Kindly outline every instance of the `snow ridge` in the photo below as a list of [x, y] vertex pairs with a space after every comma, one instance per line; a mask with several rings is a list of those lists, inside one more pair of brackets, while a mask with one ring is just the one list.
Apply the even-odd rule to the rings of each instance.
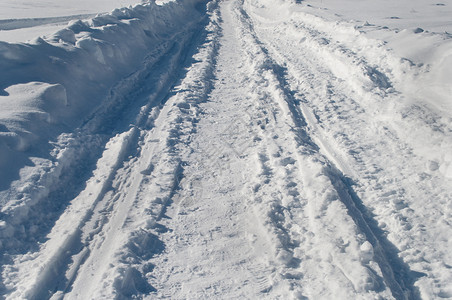
[[[74, 21], [67, 27], [47, 39], [38, 38], [29, 44], [10, 44], [0, 41], [0, 66], [2, 70], [0, 77], [0, 101], [6, 104], [1, 116], [1, 165], [2, 189], [8, 188], [10, 183], [18, 178], [19, 169], [30, 162], [26, 151], [36, 153], [41, 148], [50, 146], [47, 141], [56, 138], [60, 133], [70, 131], [80, 126], [82, 121], [104, 102], [109, 90], [117, 82], [138, 68], [145, 57], [154, 50], [157, 58], [159, 53], [172, 44], [167, 42], [176, 39], [176, 35], [187, 27], [200, 16], [190, 2], [181, 3], [176, 1], [163, 6], [157, 5], [153, 2], [129, 8], [118, 9], [109, 14], [101, 15], [87, 21]], [[30, 109], [23, 111], [23, 103], [30, 105]], [[130, 47], [127, 41], [133, 41], [134, 46]]]
[[[24, 190], [21, 182], [15, 182], [13, 186], [22, 187], [19, 195], [14, 189], [6, 190], [1, 199], [6, 204], [2, 208], [2, 261], [5, 287], [3, 293], [16, 279], [8, 265], [9, 256], [36, 250], [35, 242], [43, 240], [46, 228], [54, 227], [50, 236], [67, 236], [66, 241], [51, 240], [39, 248], [46, 249], [47, 254], [34, 260], [34, 264], [43, 268], [40, 272], [38, 267], [26, 271], [28, 275], [20, 275], [24, 284], [28, 286], [27, 297], [40, 298], [47, 294], [49, 285], [56, 285], [63, 290], [66, 283], [60, 279], [55, 280], [55, 276], [61, 268], [65, 268], [67, 261], [78, 249], [82, 235], [81, 229], [90, 219], [95, 210], [104, 203], [116, 172], [120, 169], [124, 159], [130, 151], [130, 144], [137, 140], [141, 133], [137, 128], [153, 126], [153, 120], [157, 117], [158, 107], [173, 84], [190, 47], [193, 34], [192, 26], [196, 26], [202, 16], [193, 8], [196, 1], [192, 3], [173, 3], [162, 12], [160, 7], [150, 4], [152, 9], [140, 5], [135, 7], [138, 12], [154, 14], [163, 17], [179, 18], [176, 24], [182, 24], [182, 18], [173, 12], [178, 12], [191, 20], [180, 31], [162, 24], [171, 34], [160, 39], [156, 45], [150, 43], [151, 49], [145, 60], [143, 67], [115, 85], [110, 95], [104, 98], [102, 107], [93, 113], [82, 126], [72, 134], [64, 134], [59, 137], [49, 161], [43, 159], [34, 161], [38, 163], [27, 180], [41, 174], [29, 184], [31, 190]], [[74, 200], [70, 200], [71, 195], [77, 194], [77, 182], [71, 180], [74, 175], [87, 173], [100, 157], [97, 165], [99, 169], [88, 182], [87, 188]], [[65, 220], [73, 218], [79, 219], [79, 225], [68, 231], [63, 220], [61, 225], [52, 223], [70, 202], [68, 209], [58, 218]], [[136, 110], [138, 114], [130, 129], [129, 123], [118, 122], [118, 118], [123, 118]], [[164, 35], [164, 30], [155, 24], [154, 31]], [[150, 81], [146, 89], [137, 89], [146, 81]], [[68, 272], [74, 274], [77, 270], [76, 263]], [[79, 255], [79, 264], [85, 259], [86, 250], [83, 255]], [[32, 235], [34, 228], [40, 228], [39, 235]], [[20, 201], [11, 201], [17, 195], [21, 196]], [[32, 285], [26, 278], [38, 281]], [[70, 285], [72, 275], [67, 276]], [[71, 188], [67, 189], [65, 184], [70, 184]], [[21, 294], [23, 287], [17, 287]], [[75, 166], [80, 160], [85, 162]], [[106, 142], [106, 150], [102, 151]], [[190, 18], [197, 15], [198, 19]], [[101, 22], [99, 17], [95, 22]], [[46, 218], [39, 217], [47, 214]], [[18, 228], [15, 224], [22, 224]]]
[[[63, 169], [67, 169], [72, 151], [67, 145], [72, 143], [76, 147], [82, 143], [89, 143], [90, 135], [102, 135], [110, 130], [112, 122], [105, 118], [114, 118], [128, 103], [126, 95], [133, 91], [138, 94], [136, 87], [164, 55], [175, 51], [175, 42], [186, 34], [182, 25], [190, 29], [190, 24], [196, 24], [195, 18], [189, 23], [183, 23], [181, 16], [185, 14], [187, 18], [196, 15], [192, 5], [176, 3], [161, 7], [151, 3], [128, 9], [116, 10], [110, 15], [99, 16], [90, 21], [95, 27], [91, 27], [80, 21], [55, 34], [50, 42], [41, 39], [30, 45], [20, 45], [1, 43], [3, 58], [0, 62], [7, 71], [1, 74], [9, 74], [7, 79], [2, 77], [0, 82], [4, 85], [11, 85], [15, 80], [30, 81], [59, 82], [51, 85], [44, 83], [30, 82], [24, 90], [22, 83], [9, 88], [17, 90], [17, 96], [31, 102], [31, 111], [15, 111], [14, 106], [9, 112], [7, 107], [3, 112], [2, 125], [6, 129], [0, 134], [2, 156], [2, 172], [2, 184], [4, 189], [15, 179], [19, 170], [26, 162], [31, 154], [34, 164], [41, 165], [46, 168], [45, 173], [39, 173], [39, 168], [30, 171], [25, 181], [34, 181], [33, 187], [24, 188], [22, 182], [13, 182], [11, 188], [1, 193], [2, 212], [6, 215], [15, 215], [18, 224], [27, 213], [27, 207], [35, 204], [48, 194], [53, 181], [61, 175]], [[22, 64], [24, 54], [31, 60], [40, 53], [56, 59], [49, 47], [60, 53], [60, 64], [51, 68], [52, 74], [31, 71], [36, 68], [49, 69], [45, 64], [49, 60], [43, 59], [36, 63]], [[108, 52], [109, 44], [114, 43], [121, 47], [116, 47], [116, 52], [106, 56], [108, 61], [100, 62], [93, 62], [93, 52], [78, 45], [87, 39], [98, 45], [91, 49], [97, 53]], [[62, 135], [51, 155], [37, 152], [40, 147], [52, 147], [48, 139], [55, 139], [60, 132], [72, 128], [77, 132], [70, 135]], [[134, 73], [114, 87], [109, 96], [105, 91], [119, 79], [137, 66], [143, 59], [147, 56], [143, 69]], [[88, 68], [87, 74], [95, 74], [96, 78], [90, 78], [71, 68], [70, 63], [76, 64], [75, 68]], [[129, 49], [122, 41], [127, 34], [135, 42], [142, 42]], [[37, 113], [44, 115], [49, 121], [38, 123], [31, 116]], [[74, 36], [74, 33], [80, 33], [76, 40], [66, 41], [63, 36]], [[59, 68], [72, 71], [63, 73], [67, 74], [68, 78], [60, 76]], [[12, 92], [10, 96], [2, 97], [2, 101], [16, 101], [10, 97], [15, 96]], [[110, 27], [116, 27], [122, 35], [117, 37]], [[129, 19], [144, 25], [127, 25]], [[96, 108], [96, 122], [89, 116]], [[42, 78], [23, 78], [18, 73]], [[160, 79], [162, 83], [169, 84], [168, 76]], [[50, 101], [60, 102], [60, 105], [51, 105]], [[186, 9], [190, 9], [191, 14], [186, 15]], [[70, 76], [84, 76], [77, 79]], [[170, 34], [165, 37], [165, 29]], [[76, 126], [85, 126], [77, 130]], [[80, 120], [80, 115], [87, 116]], [[89, 71], [98, 68], [94, 73]]]

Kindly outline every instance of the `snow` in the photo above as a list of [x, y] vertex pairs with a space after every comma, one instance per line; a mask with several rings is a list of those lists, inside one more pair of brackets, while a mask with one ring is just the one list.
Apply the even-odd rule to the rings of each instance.
[[[164, 41], [169, 38], [157, 36], [164, 33], [172, 34], [187, 23], [180, 15], [185, 12], [179, 8], [161, 7], [151, 3], [137, 6], [133, 9], [124, 8], [113, 11], [110, 15], [98, 16], [88, 21], [74, 21], [68, 26], [46, 39], [38, 38], [29, 44], [11, 44], [0, 42], [0, 66], [2, 70], [0, 77], [1, 101], [7, 103], [2, 110], [0, 144], [0, 152], [5, 162], [25, 161], [24, 151], [38, 152], [43, 147], [48, 147], [48, 141], [64, 131], [81, 125], [94, 110], [108, 110], [111, 105], [119, 105], [121, 99], [114, 101], [106, 100], [110, 88], [120, 79], [139, 67], [144, 59], [150, 64], [154, 63], [159, 57], [161, 51], [170, 46]], [[2, 186], [17, 176], [18, 168], [24, 167], [19, 163], [10, 168], [1, 170]], [[132, 48], [121, 42], [126, 36], [135, 42]], [[129, 86], [137, 78], [129, 77]]]
[[0, 296], [7, 299], [111, 299], [186, 298], [325, 299], [422, 299], [452, 298], [451, 282], [452, 186], [451, 12], [452, 1], [389, 1], [315, 0], [295, 1], [273, 0], [177, 0], [140, 3], [100, 0], [93, 2], [0, 2]]
[[11, 42], [24, 42], [29, 41], [39, 36], [47, 36], [67, 26], [68, 21], [74, 20], [91, 18], [100, 13], [105, 13], [114, 9], [136, 4], [142, 2], [138, 0], [97, 0], [93, 1], [83, 0], [75, 1], [71, 0], [57, 1], [45, 1], [41, 0], [35, 1], [22, 1], [0, 0], [0, 41]]
[[24, 0], [20, 1], [2, 0], [0, 2], [0, 20], [17, 19], [46, 18], [74, 15], [102, 13], [110, 11], [116, 8], [120, 8], [139, 3], [139, 0], [97, 0], [93, 1], [83, 0], [65, 0], [61, 1], [43, 0]]
[[377, 1], [365, 0], [361, 1], [351, 0], [343, 0], [339, 1], [327, 0], [307, 0], [303, 3], [311, 7], [310, 12], [323, 15], [334, 14], [340, 19], [357, 22], [366, 22], [374, 25], [387, 27], [400, 30], [421, 28], [436, 33], [452, 32], [452, 22], [450, 18], [452, 11], [452, 2], [449, 0], [435, 2], [433, 1], [411, 1], [405, 0], [397, 1], [383, 0]]
[[[417, 78], [409, 78], [405, 83], [404, 91], [410, 97], [419, 99], [419, 102], [432, 105], [431, 109], [436, 109], [448, 111], [452, 108], [450, 98], [451, 86], [449, 78], [451, 68], [450, 61], [450, 56], [452, 24], [450, 17], [452, 13], [452, 1], [444, 1], [436, 3], [428, 1], [346, 1], [309, 0], [305, 2], [306, 6], [302, 10], [314, 15], [352, 24], [358, 32], [365, 32], [368, 37], [377, 39], [395, 54], [396, 58], [406, 60], [409, 64], [424, 65], [424, 69], [421, 68], [422, 75]], [[376, 59], [382, 60], [381, 55], [377, 54]], [[372, 50], [366, 49], [370, 55], [372, 55]], [[406, 76], [404, 72], [398, 76]], [[390, 67], [394, 67], [392, 62]]]

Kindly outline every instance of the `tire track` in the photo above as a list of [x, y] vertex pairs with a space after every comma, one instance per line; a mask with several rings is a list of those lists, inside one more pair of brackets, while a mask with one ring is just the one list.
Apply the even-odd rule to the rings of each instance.
[[[412, 274], [409, 268], [398, 256], [396, 249], [387, 239], [378, 228], [375, 221], [368, 214], [366, 209], [354, 191], [350, 183], [343, 173], [336, 168], [332, 162], [322, 155], [321, 156], [325, 164], [325, 169], [324, 173], [334, 188], [340, 200], [345, 206], [349, 214], [360, 231], [372, 245], [374, 250], [374, 258], [378, 264], [383, 276], [386, 285], [390, 288], [393, 295], [396, 299], [415, 299], [419, 298], [419, 293], [414, 287], [414, 282]], [[264, 46], [259, 40], [255, 33], [252, 25], [252, 21], [246, 12], [241, 10], [244, 25], [249, 27], [249, 31], [255, 44], [257, 45], [265, 62], [264, 66], [266, 70], [271, 71], [277, 82], [277, 88], [281, 89], [281, 97], [273, 97], [280, 101], [280, 105], [286, 106], [295, 126], [294, 131], [297, 142], [299, 146], [309, 149], [308, 153], [320, 153], [320, 147], [311, 139], [309, 133], [304, 129], [309, 127], [303, 114], [294, 97], [295, 93], [290, 89], [286, 79], [287, 70], [272, 60]], [[299, 157], [299, 160], [304, 160]]]
[[[20, 293], [30, 299], [47, 299], [51, 297], [72, 297], [81, 291], [88, 297], [98, 288], [89, 289], [91, 285], [100, 284], [102, 276], [113, 271], [107, 262], [115, 260], [116, 253], [129, 238], [131, 244], [136, 243], [139, 232], [129, 235], [125, 225], [129, 222], [130, 212], [137, 209], [136, 199], [141, 191], [141, 186], [148, 183], [150, 177], [157, 177], [153, 182], [156, 197], [148, 212], [155, 218], [160, 218], [180, 179], [181, 173], [181, 163], [172, 153], [174, 149], [171, 144], [177, 131], [170, 127], [179, 124], [178, 116], [172, 103], [166, 103], [166, 96], [176, 80], [184, 75], [183, 67], [196, 48], [206, 37], [206, 31], [198, 28], [206, 25], [204, 18], [200, 23], [189, 25], [186, 32], [174, 36], [173, 42], [163, 46], [168, 51], [158, 54], [159, 59], [147, 63], [144, 68], [120, 83], [111, 96], [117, 105], [104, 107], [84, 126], [88, 132], [110, 131], [112, 126], [112, 118], [116, 117], [116, 128], [131, 128], [111, 139], [91, 178], [82, 192], [71, 203], [53, 227], [47, 241], [33, 256], [22, 261], [18, 258], [15, 265], [5, 266], [5, 272], [16, 275], [22, 282], [14, 283], [6, 281], [7, 286], [15, 285], [17, 293], [13, 292], [9, 296], [13, 298]], [[131, 267], [119, 269], [119, 278], [144, 282], [135, 268]], [[127, 294], [131, 292], [120, 279], [117, 284], [109, 286]], [[118, 114], [119, 109], [126, 104], [125, 98], [134, 99], [134, 105]], [[147, 87], [125, 96], [123, 91], [132, 90], [138, 85], [146, 86], [149, 81]], [[131, 293], [148, 292], [152, 290], [149, 286], [143, 283], [144, 288], [139, 288]], [[135, 125], [129, 125], [124, 118], [132, 119]], [[169, 194], [157, 191], [165, 186]], [[100, 290], [105, 296], [113, 290]], [[152, 238], [148, 233], [141, 241]], [[78, 284], [82, 278], [82, 288], [78, 290]], [[91, 281], [86, 280], [94, 276], [99, 276]], [[153, 220], [148, 220], [147, 224], [153, 224]], [[155, 72], [156, 68], [165, 72]]]
[[[271, 270], [266, 268], [268, 264], [267, 259], [270, 245], [254, 222], [250, 220], [253, 216], [251, 207], [247, 200], [249, 192], [245, 189], [242, 183], [247, 177], [249, 162], [248, 154], [243, 152], [250, 146], [248, 122], [252, 115], [247, 99], [248, 95], [242, 93], [247, 84], [242, 81], [243, 67], [240, 49], [236, 43], [235, 31], [230, 21], [229, 3], [222, 2], [221, 7], [222, 31], [215, 73], [213, 89], [205, 103], [200, 104], [203, 117], [192, 136], [187, 156], [184, 160], [187, 164], [181, 184], [173, 205], [168, 210], [168, 218], [160, 222], [171, 230], [161, 236], [168, 246], [166, 251], [152, 261], [156, 266], [154, 274], [158, 297], [175, 299], [225, 297], [239, 298], [264, 295], [271, 289]], [[229, 76], [231, 71], [236, 72], [238, 76]]]
[[[317, 87], [312, 85], [316, 80], [310, 80], [310, 87], [305, 83], [301, 84], [303, 76], [314, 78], [314, 74], [306, 68], [302, 77], [299, 71], [290, 59], [284, 58], [283, 54], [278, 52], [278, 47], [269, 43], [271, 52], [278, 60], [288, 68], [282, 73], [285, 78], [289, 78], [290, 84], [302, 91], [305, 95], [298, 93], [297, 98], [302, 99], [294, 103], [300, 107], [304, 115], [308, 115], [308, 125], [314, 137], [315, 142], [320, 145], [320, 149], [329, 160], [330, 165], [328, 175], [354, 220], [365, 234], [374, 247], [374, 254], [380, 266], [384, 271], [385, 280], [397, 299], [416, 299], [420, 297], [418, 288], [414, 286], [415, 281], [426, 274], [411, 271], [409, 267], [400, 257], [401, 253], [388, 239], [385, 232], [379, 227], [377, 222], [354, 190], [355, 183], [340, 170], [345, 170], [347, 174], [357, 174], [346, 164], [353, 161], [342, 158], [340, 153], [332, 152], [328, 143], [321, 135], [326, 133], [321, 123], [308, 107], [307, 99], [311, 99], [316, 92]], [[370, 69], [364, 59], [354, 58], [358, 66], [357, 70], [364, 70], [362, 77], [371, 76], [366, 70]], [[360, 111], [362, 110], [357, 103], [353, 103], [353, 99], [349, 99], [344, 95], [335, 95], [331, 93], [326, 95], [318, 95], [313, 97], [323, 97], [330, 95], [336, 99], [342, 97], [351, 100], [352, 104], [356, 106], [355, 110]], [[376, 86], [371, 92], [376, 92], [377, 98], [384, 94], [385, 86], [381, 90], [377, 91], [381, 86], [377, 79]], [[332, 74], [332, 81], [324, 85], [330, 90], [335, 88], [334, 78]], [[341, 50], [345, 54], [353, 57], [357, 55], [347, 50]], [[313, 64], [315, 59], [306, 56], [304, 61]], [[346, 146], [353, 147], [353, 142], [349, 141]], [[383, 193], [382, 198], [388, 198]], [[320, 36], [317, 32], [313, 36]], [[302, 31], [301, 27], [296, 29]], [[394, 195], [399, 194], [394, 191]], [[370, 93], [368, 90], [363, 92]]]

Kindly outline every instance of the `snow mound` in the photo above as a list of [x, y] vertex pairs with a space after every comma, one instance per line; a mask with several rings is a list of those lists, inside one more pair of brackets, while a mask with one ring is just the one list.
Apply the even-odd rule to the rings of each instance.
[[[185, 26], [192, 21], [197, 13], [195, 6], [198, 1], [175, 1], [159, 6], [153, 1], [127, 8], [115, 9], [111, 13], [97, 16], [85, 21], [71, 21], [67, 27], [46, 38], [37, 38], [29, 43], [12, 44], [0, 41], [0, 103], [2, 107], [0, 114], [0, 191], [8, 188], [12, 180], [19, 179], [19, 170], [26, 165], [33, 165], [29, 158], [35, 156], [42, 157], [49, 148], [49, 142], [64, 132], [70, 132], [82, 124], [97, 108], [109, 106], [105, 101], [115, 83], [140, 67], [143, 61], [153, 55], [157, 55], [176, 34], [184, 30]], [[3, 205], [6, 199], [0, 199]]]

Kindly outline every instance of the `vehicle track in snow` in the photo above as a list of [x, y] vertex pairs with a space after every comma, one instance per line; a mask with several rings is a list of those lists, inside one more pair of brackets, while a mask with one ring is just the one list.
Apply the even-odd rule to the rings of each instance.
[[[79, 135], [69, 137], [67, 150], [71, 159], [89, 160], [62, 177], [61, 188], [57, 189], [35, 207], [35, 211], [46, 210], [49, 215], [49, 220], [31, 219], [30, 228], [37, 227], [43, 228], [52, 225], [47, 237], [34, 237], [39, 241], [45, 240], [42, 245], [37, 245], [38, 251], [25, 243], [13, 257], [14, 262], [3, 266], [4, 284], [11, 294], [7, 298], [45, 299], [52, 297], [82, 298], [113, 297], [111, 293], [124, 293], [126, 297], [132, 295], [120, 280], [116, 283], [108, 285], [110, 289], [98, 290], [96, 285], [90, 290], [90, 284], [100, 282], [108, 271], [118, 278], [120, 272], [130, 274], [132, 281], [141, 279], [134, 268], [122, 268], [114, 263], [118, 251], [134, 240], [131, 236], [136, 228], [125, 229], [131, 215], [138, 210], [146, 212], [157, 219], [175, 185], [180, 168], [177, 158], [173, 158], [171, 153], [174, 149], [171, 142], [175, 133], [172, 126], [178, 123], [178, 115], [172, 112], [174, 103], [167, 101], [170, 90], [185, 72], [183, 68], [190, 63], [199, 43], [208, 43], [206, 27], [208, 17], [187, 25], [186, 30], [169, 37], [167, 42], [158, 47], [155, 53], [151, 53], [143, 68], [122, 81], [112, 90], [108, 105], [102, 106], [82, 127]], [[79, 192], [72, 190], [75, 182], [70, 176], [90, 175], [89, 167], [93, 167], [91, 177], [86, 177], [86, 183]], [[143, 185], [152, 190], [155, 199], [142, 199], [139, 205], [137, 198], [143, 198]], [[149, 292], [150, 286], [145, 285], [133, 292]], [[67, 203], [67, 208], [53, 207], [55, 201], [63, 204]], [[112, 131], [119, 133], [109, 139], [107, 133]], [[65, 179], [71, 187], [68, 191], [64, 184]], [[68, 198], [75, 193], [79, 193], [74, 199]], [[197, 71], [202, 75], [208, 68]], [[23, 251], [31, 251], [25, 255], [19, 255]], [[150, 233], [141, 238], [146, 241]], [[63, 154], [60, 160], [65, 163]], [[149, 183], [151, 177], [157, 178]]]
[[[448, 222], [434, 222], [439, 215], [441, 220], [449, 215], [448, 202], [450, 195], [450, 187], [447, 179], [426, 169], [427, 161], [422, 155], [422, 146], [416, 143], [409, 134], [401, 133], [400, 128], [421, 128], [432, 131], [431, 136], [419, 135], [418, 139], [433, 143], [435, 134], [434, 126], [444, 126], [430, 121], [427, 112], [419, 108], [415, 109], [416, 115], [421, 121], [412, 118], [408, 112], [401, 119], [388, 117], [392, 112], [385, 111], [385, 107], [403, 101], [404, 94], [393, 86], [394, 75], [384, 60], [391, 59], [383, 49], [360, 48], [360, 43], [373, 46], [374, 41], [363, 41], [356, 37], [356, 45], [352, 45], [344, 33], [354, 33], [349, 28], [307, 15], [289, 16], [278, 20], [260, 15], [258, 10], [250, 7], [259, 36], [269, 53], [281, 67], [281, 75], [293, 92], [296, 106], [302, 111], [308, 124], [310, 135], [333, 165], [332, 180], [347, 189], [351, 198], [344, 201], [352, 215], [370, 240], [377, 240], [381, 261], [388, 272], [386, 281], [396, 281], [395, 294], [402, 298], [406, 290], [410, 298], [419, 297], [418, 287], [429, 290], [434, 286], [438, 287], [435, 292], [439, 295], [448, 293], [439, 287], [451, 280], [447, 267], [434, 270], [422, 262], [437, 260], [439, 265], [448, 259], [447, 249], [437, 246], [437, 237], [450, 230]], [[435, 226], [426, 231], [424, 220], [428, 220]], [[375, 60], [371, 51], [380, 51], [379, 60]], [[335, 28], [338, 34], [331, 36], [330, 28]], [[434, 199], [435, 204], [424, 202], [428, 198]], [[413, 285], [418, 279], [418, 286]]]
[[[281, 107], [287, 106], [294, 124], [292, 131], [296, 133], [295, 138], [299, 146], [307, 148], [311, 150], [314, 156], [320, 154], [319, 160], [324, 162], [324, 169], [322, 173], [328, 178], [336, 192], [339, 199], [345, 206], [349, 214], [355, 223], [359, 232], [363, 234], [366, 240], [371, 243], [374, 251], [374, 259], [378, 264], [386, 285], [390, 288], [394, 297], [398, 299], [413, 299], [419, 296], [417, 290], [413, 286], [413, 280], [411, 276], [409, 268], [398, 258], [396, 249], [384, 236], [353, 189], [351, 184], [351, 180], [344, 175], [335, 165], [335, 155], [331, 156], [324, 148], [324, 144], [315, 144], [319, 139], [312, 138], [311, 123], [310, 125], [303, 113], [307, 113], [305, 107], [296, 104], [301, 102], [299, 96], [296, 91], [292, 90], [286, 78], [287, 70], [271, 58], [269, 53], [254, 31], [253, 21], [245, 11], [241, 9], [244, 27], [250, 27], [250, 34], [255, 41], [256, 45], [259, 45], [261, 54], [267, 61], [263, 67], [273, 73], [275, 85], [279, 85], [281, 97], [273, 97], [274, 100], [285, 101], [279, 104]], [[297, 159], [292, 161], [293, 163], [297, 161], [303, 161], [304, 154], [299, 153]], [[352, 282], [357, 279], [350, 275], [349, 279]], [[307, 68], [315, 69], [314, 64]], [[289, 145], [286, 141], [283, 145]], [[326, 223], [322, 227], [327, 227]], [[321, 155], [326, 152], [326, 155]]]
[[[268, 263], [273, 269], [265, 289], [259, 289], [262, 297], [338, 296], [335, 288], [317, 284], [331, 271], [337, 284], [347, 286], [341, 292], [343, 297], [353, 297], [362, 293], [386, 293], [384, 284], [390, 288], [396, 299], [415, 298], [416, 292], [405, 277], [400, 276], [406, 266], [399, 262], [394, 253], [387, 248], [389, 244], [375, 228], [374, 221], [364, 215], [362, 204], [343, 174], [332, 165], [309, 136], [305, 120], [299, 108], [293, 103], [295, 99], [281, 73], [282, 68], [272, 61], [254, 33], [251, 21], [238, 2], [222, 4], [225, 19], [222, 28], [236, 28], [235, 38], [230, 30], [221, 43], [216, 84], [210, 100], [223, 109], [207, 109], [212, 124], [204, 125], [208, 132], [215, 131], [219, 137], [213, 136], [198, 145], [208, 144], [207, 150], [200, 146], [192, 151], [206, 153], [210, 147], [221, 148], [214, 141], [226, 143], [216, 157], [206, 159], [225, 159], [223, 163], [213, 164], [219, 171], [210, 171], [219, 183], [238, 176], [227, 167], [242, 163], [246, 170], [260, 164], [255, 175], [255, 183], [248, 187], [253, 193], [244, 196], [254, 199], [247, 205], [263, 228], [258, 230], [251, 226], [234, 229], [246, 232], [241, 234], [254, 236], [253, 231], [264, 233], [271, 242], [273, 252], [267, 253]], [[169, 230], [167, 244], [172, 245], [156, 264], [157, 274], [163, 273], [165, 285], [161, 288], [163, 296], [180, 298], [191, 297], [244, 296], [234, 290], [252, 289], [251, 279], [245, 280], [246, 286], [242, 287], [237, 283], [232, 287], [217, 284], [218, 278], [211, 272], [216, 269], [210, 263], [208, 269], [198, 261], [225, 261], [216, 257], [215, 249], [229, 242], [207, 233], [196, 238], [208, 254], [199, 249], [195, 242], [184, 240], [183, 236], [190, 235], [199, 227], [191, 228], [190, 223], [202, 228], [205, 223], [216, 229], [224, 227], [221, 215], [213, 219], [204, 220], [203, 216], [215, 216], [218, 209], [205, 209], [214, 198], [205, 192], [193, 200], [194, 211], [184, 212], [181, 216], [173, 215], [163, 224], [172, 229], [172, 222], [184, 228]], [[320, 215], [328, 211], [332, 206], [341, 222], [345, 221], [347, 229], [335, 230], [330, 218], [318, 221]], [[346, 239], [355, 238], [352, 250], [345, 256], [340, 255], [345, 246], [338, 245], [337, 240], [341, 235]], [[229, 47], [238, 40], [242, 40], [240, 47], [242, 54], [237, 53], [235, 59], [222, 63], [222, 56], [235, 54]], [[329, 270], [325, 273], [315, 271], [310, 262], [305, 262], [310, 255], [317, 256], [315, 260]], [[237, 201], [232, 195], [241, 186], [236, 183], [227, 192], [228, 197], [218, 197], [216, 201]], [[235, 123], [237, 112], [246, 111], [242, 118], [249, 121], [248, 127]], [[305, 253], [329, 245], [330, 252], [323, 255]], [[234, 130], [227, 129], [218, 119], [232, 121]], [[325, 197], [323, 207], [316, 207], [318, 194]], [[198, 280], [184, 279], [193, 272], [194, 263]], [[224, 110], [238, 99], [242, 102], [230, 111]], [[195, 156], [187, 158], [188, 166], [201, 159]], [[198, 173], [200, 183], [209, 181], [208, 176]], [[363, 264], [361, 257], [364, 251], [372, 252]], [[248, 253], [245, 243], [242, 250], [237, 252], [233, 257], [240, 257], [239, 253]], [[242, 93], [230, 96], [231, 86]], [[247, 161], [249, 151], [253, 154], [255, 162]], [[191, 250], [192, 259], [187, 264], [187, 252]], [[239, 108], [251, 100], [254, 106]], [[184, 200], [186, 191], [182, 188], [179, 197]], [[235, 70], [239, 71], [231, 80], [227, 79]], [[304, 220], [311, 220], [310, 226], [303, 226]], [[169, 271], [159, 271], [168, 268], [163, 261], [169, 261]], [[184, 241], [184, 247], [176, 246], [179, 240]], [[223, 132], [228, 133], [226, 142], [221, 136]], [[309, 274], [310, 280], [303, 281], [304, 274]], [[326, 228], [335, 234], [324, 234]], [[247, 264], [253, 264], [247, 261], [242, 268], [250, 268]], [[249, 68], [248, 72], [241, 75], [245, 67]], [[187, 167], [188, 177], [194, 176]], [[315, 176], [321, 180], [311, 178], [313, 169]], [[328, 256], [336, 256], [332, 263]], [[201, 185], [200, 190], [210, 189]], [[227, 269], [220, 263], [220, 270]], [[247, 81], [248, 87], [240, 84]], [[182, 256], [183, 262], [176, 263]], [[316, 188], [326, 193], [322, 195]], [[394, 271], [393, 267], [403, 269]], [[239, 219], [251, 217], [245, 215]]]

